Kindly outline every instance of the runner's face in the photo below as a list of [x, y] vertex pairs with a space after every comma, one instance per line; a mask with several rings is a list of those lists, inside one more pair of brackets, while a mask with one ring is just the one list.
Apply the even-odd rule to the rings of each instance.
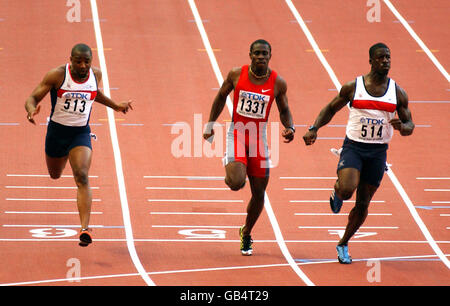
[[259, 44], [259, 43], [254, 45], [251, 51], [250, 56], [251, 62], [253, 67], [257, 70], [262, 71], [266, 70], [271, 57], [271, 53], [268, 45], [264, 44]]
[[390, 54], [390, 50], [386, 48], [378, 48], [380, 49], [376, 49], [374, 54], [370, 61], [372, 68], [373, 71], [382, 74], [388, 74], [390, 68], [391, 60]]
[[70, 57], [71, 65], [71, 72], [75, 74], [78, 78], [82, 79], [86, 78], [89, 72], [90, 66], [91, 68], [92, 57], [90, 53], [91, 52], [77, 52], [72, 56]]

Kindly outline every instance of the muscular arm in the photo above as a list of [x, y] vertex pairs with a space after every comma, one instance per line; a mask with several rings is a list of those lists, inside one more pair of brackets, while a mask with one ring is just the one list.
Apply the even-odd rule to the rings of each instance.
[[415, 126], [412, 120], [411, 112], [408, 107], [408, 97], [405, 91], [396, 84], [396, 90], [398, 99], [397, 100], [397, 108], [398, 118], [391, 119], [389, 123], [393, 126], [394, 129], [399, 131], [402, 136], [407, 136], [412, 134]]
[[208, 139], [214, 134], [214, 130], [212, 128], [215, 122], [219, 116], [221, 114], [226, 103], [227, 98], [234, 88], [234, 83], [236, 76], [239, 76], [240, 72], [240, 68], [233, 68], [228, 74], [227, 78], [225, 79], [216, 96], [214, 99], [211, 109], [207, 126], [203, 135], [204, 139]]
[[314, 126], [318, 129], [316, 130], [308, 131], [303, 137], [306, 145], [312, 145], [315, 141], [317, 137], [317, 130], [321, 127], [329, 123], [336, 113], [344, 107], [351, 99], [353, 95], [355, 87], [355, 80], [344, 85], [343, 85], [338, 95], [321, 110], [314, 123]]
[[63, 66], [53, 69], [47, 73], [43, 79], [33, 91], [30, 96], [26, 99], [25, 106], [27, 113], [27, 120], [35, 125], [34, 116], [38, 114], [40, 109], [40, 105], [39, 104], [42, 100], [52, 88], [58, 88], [61, 84], [63, 80], [64, 76], [64, 66]]
[[291, 142], [294, 138], [294, 134], [295, 132], [293, 128], [294, 125], [291, 113], [288, 105], [287, 90], [287, 84], [285, 80], [278, 76], [276, 82], [276, 97], [275, 97], [280, 116], [280, 120], [283, 125], [286, 129], [282, 132], [282, 136], [285, 138], [284, 142]]
[[[120, 112], [127, 113], [129, 109], [133, 109], [131, 105], [131, 100], [124, 102], [117, 103], [105, 95], [104, 95], [102, 91], [98, 89], [97, 94], [95, 100], [97, 102], [111, 108], [116, 111]], [[95, 74], [97, 79], [97, 83], [99, 84], [102, 78], [102, 74], [100, 70], [96, 68], [92, 68]]]

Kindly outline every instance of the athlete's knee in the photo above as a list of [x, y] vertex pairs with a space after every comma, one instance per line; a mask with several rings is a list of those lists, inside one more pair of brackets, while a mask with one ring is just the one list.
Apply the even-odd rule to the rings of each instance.
[[226, 184], [231, 190], [236, 191], [240, 190], [241, 189], [245, 186], [245, 178], [243, 179], [231, 179], [227, 177], [226, 179], [225, 177], [225, 182]]
[[343, 200], [347, 200], [351, 198], [356, 189], [356, 186], [358, 185], [350, 184], [346, 183], [341, 181], [342, 180], [337, 180], [334, 186], [336, 192], [339, 198]]
[[59, 171], [58, 173], [56, 172], [49, 171], [49, 174], [50, 178], [54, 179], [55, 180], [60, 178], [61, 177], [61, 173]]
[[76, 183], [78, 187], [85, 186], [89, 184], [88, 173], [89, 172], [83, 169], [77, 169], [73, 171], [74, 178]]
[[336, 193], [338, 194], [339, 198], [343, 200], [347, 200], [351, 198], [355, 190], [354, 188], [340, 185], [336, 187]]

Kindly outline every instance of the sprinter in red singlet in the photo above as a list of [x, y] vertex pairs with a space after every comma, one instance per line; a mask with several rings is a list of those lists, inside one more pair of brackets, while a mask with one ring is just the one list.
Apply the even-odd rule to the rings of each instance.
[[266, 132], [269, 113], [273, 100], [275, 99], [280, 115], [281, 122], [285, 128], [282, 134], [286, 143], [293, 141], [295, 131], [292, 116], [288, 106], [287, 91], [287, 83], [274, 70], [270, 69], [268, 65], [271, 58], [271, 46], [267, 41], [261, 39], [251, 43], [249, 55], [252, 64], [234, 68], [229, 72], [227, 77], [214, 100], [209, 118], [209, 122], [203, 135], [204, 139], [210, 139], [214, 134], [213, 126], [223, 109], [228, 95], [234, 90], [234, 94], [232, 122], [227, 135], [226, 151], [224, 161], [226, 173], [225, 182], [232, 190], [236, 191], [242, 189], [248, 175], [252, 195], [247, 208], [247, 215], [245, 224], [240, 229], [241, 245], [240, 249], [243, 255], [252, 255], [252, 246], [251, 231], [263, 209], [264, 205], [265, 190], [268, 183], [270, 165]]

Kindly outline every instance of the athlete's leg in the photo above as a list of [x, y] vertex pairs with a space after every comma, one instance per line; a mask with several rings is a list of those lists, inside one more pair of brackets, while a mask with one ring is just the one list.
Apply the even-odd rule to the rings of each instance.
[[358, 186], [356, 196], [356, 203], [354, 207], [349, 214], [348, 221], [345, 232], [343, 236], [339, 241], [338, 245], [346, 245], [350, 239], [359, 228], [364, 222], [368, 214], [368, 209], [370, 202], [378, 187], [367, 183], [363, 181], [361, 181]]
[[226, 174], [225, 181], [226, 185], [230, 187], [231, 190], [236, 191], [237, 191], [243, 188], [245, 184], [246, 180], [247, 170], [246, 166], [247, 167], [244, 163], [236, 161], [232, 161], [234, 162], [230, 162], [225, 166]]
[[360, 170], [353, 168], [344, 168], [337, 171], [338, 178], [334, 186], [335, 191], [339, 198], [343, 200], [347, 200], [352, 197], [353, 193], [357, 188], [359, 183], [360, 177]]
[[248, 204], [247, 209], [247, 215], [245, 224], [243, 230], [243, 235], [250, 235], [252, 230], [262, 211], [264, 207], [265, 191], [270, 177], [259, 177], [249, 176], [249, 180], [251, 189], [252, 196]]
[[77, 146], [70, 150], [69, 155], [69, 160], [72, 170], [75, 182], [77, 186], [77, 204], [80, 217], [81, 227], [83, 229], [87, 229], [89, 224], [92, 200], [92, 194], [89, 182], [88, 174], [91, 163], [92, 155], [92, 151], [89, 147], [85, 146]]
[[68, 159], [68, 156], [60, 157], [51, 157], [46, 154], [46, 163], [48, 171], [49, 174], [52, 179], [59, 179], [64, 169]]

